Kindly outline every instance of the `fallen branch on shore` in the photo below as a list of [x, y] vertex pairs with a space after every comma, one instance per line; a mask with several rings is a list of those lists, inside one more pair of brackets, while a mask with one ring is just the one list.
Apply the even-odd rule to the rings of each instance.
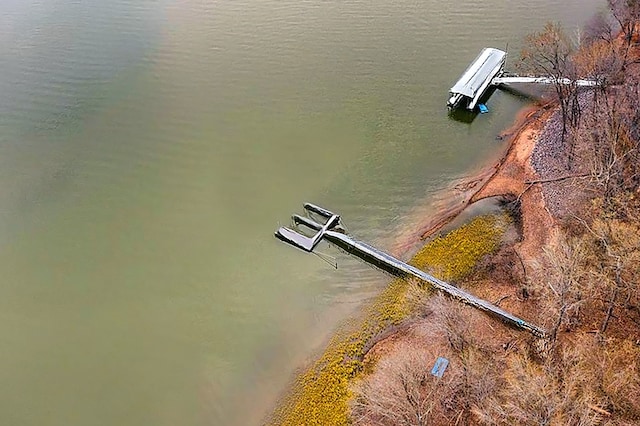
[[524, 183], [528, 185], [532, 185], [542, 183], [548, 183], [561, 181], [573, 178], [582, 178], [590, 176], [590, 174], [586, 173], [582, 173], [584, 174], [580, 174], [564, 175], [559, 177], [543, 179], [533, 180], [528, 180], [524, 182]]

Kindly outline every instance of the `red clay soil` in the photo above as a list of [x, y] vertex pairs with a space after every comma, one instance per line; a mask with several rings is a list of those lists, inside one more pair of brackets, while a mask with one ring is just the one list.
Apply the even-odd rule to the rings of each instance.
[[[505, 197], [520, 200], [521, 226], [521, 235], [506, 242], [497, 253], [484, 260], [478, 269], [480, 273], [461, 284], [479, 297], [489, 301], [524, 319], [535, 320], [537, 313], [533, 311], [536, 307], [525, 300], [527, 296], [523, 291], [528, 265], [539, 257], [542, 249], [556, 237], [559, 225], [547, 209], [538, 176], [531, 164], [530, 160], [538, 136], [553, 112], [552, 106], [548, 104], [523, 111], [516, 120], [516, 124], [501, 135], [510, 139], [507, 151], [496, 164], [483, 170], [474, 177], [458, 183], [452, 188], [447, 188], [447, 201], [442, 203], [438, 213], [429, 220], [414, 226], [419, 231], [399, 237], [392, 251], [400, 255], [416, 244], [418, 239], [429, 238], [458, 216], [467, 207], [480, 200], [493, 197]], [[367, 380], [373, 376], [383, 374], [375, 367], [380, 361], [401, 358], [406, 351], [418, 353], [429, 370], [437, 356], [455, 357], [442, 331], [438, 315], [428, 313], [400, 327], [393, 333], [373, 346], [365, 357], [365, 370], [371, 372]], [[499, 360], [518, 347], [526, 339], [532, 338], [526, 333], [521, 333], [469, 307], [461, 307], [468, 322], [482, 346], [491, 350]], [[455, 374], [461, 363], [451, 362], [448, 374]], [[633, 49], [632, 55], [640, 59], [640, 49]], [[640, 66], [633, 70], [640, 76]], [[476, 424], [471, 419], [467, 419], [468, 424]]]
[[536, 138], [546, 120], [553, 111], [546, 109], [539, 109], [528, 112], [512, 137], [508, 151], [496, 167], [495, 172], [489, 179], [470, 199], [469, 204], [486, 198], [499, 196], [517, 198], [520, 202], [522, 226], [522, 242], [516, 245], [516, 250], [525, 263], [531, 260], [551, 239], [555, 233], [557, 224], [550, 214], [546, 207], [540, 185], [535, 183], [540, 179], [530, 163], [530, 158], [535, 146]]
[[[435, 219], [423, 226], [423, 239], [428, 237], [455, 218], [463, 209], [477, 201], [491, 197], [519, 198], [521, 204], [522, 236], [511, 235], [498, 253], [485, 260], [479, 269], [484, 272], [461, 283], [475, 294], [523, 318], [535, 318], [535, 314], [523, 298], [522, 287], [517, 284], [525, 281], [525, 265], [534, 260], [540, 249], [552, 239], [557, 225], [547, 210], [539, 186], [535, 182], [538, 178], [529, 161], [538, 134], [551, 111], [547, 106], [527, 110], [519, 117], [515, 126], [504, 133], [510, 140], [509, 147], [497, 164], [482, 171], [478, 176], [456, 185], [463, 201], [443, 212]], [[424, 356], [425, 363], [432, 363], [437, 356], [454, 356], [438, 324], [438, 315], [427, 315], [406, 325], [372, 347], [365, 359], [366, 369], [372, 372], [370, 377], [380, 373], [373, 366], [382, 359], [390, 359], [401, 356], [409, 347], [414, 351], [419, 350]], [[465, 312], [471, 326], [484, 347], [494, 347], [494, 353], [507, 353], [522, 340], [530, 337], [468, 307], [461, 307]], [[450, 369], [461, 368], [452, 363]]]
[[[418, 208], [412, 215], [415, 219], [410, 226], [404, 226], [395, 232], [395, 238], [389, 249], [392, 254], [398, 257], [406, 256], [407, 252], [416, 247], [420, 241], [430, 238], [460, 215], [470, 204], [481, 199], [491, 197], [490, 193], [497, 195], [507, 195], [518, 196], [524, 188], [517, 188], [514, 184], [519, 175], [524, 176], [525, 160], [522, 155], [515, 156], [513, 151], [526, 150], [526, 156], [530, 155], [533, 148], [525, 145], [532, 144], [528, 137], [520, 138], [521, 133], [539, 131], [541, 116], [546, 113], [545, 106], [526, 109], [519, 114], [513, 126], [502, 133], [499, 138], [510, 140], [505, 152], [497, 162], [484, 167], [474, 175], [453, 182], [447, 187], [438, 192], [429, 200], [429, 204]], [[509, 182], [504, 181], [506, 176], [510, 176]]]
[[546, 208], [541, 189], [536, 182], [539, 178], [529, 161], [538, 135], [546, 121], [554, 110], [548, 104], [527, 109], [520, 113], [514, 126], [504, 132], [501, 136], [510, 139], [507, 150], [496, 164], [485, 168], [473, 177], [457, 183], [453, 188], [447, 188], [447, 201], [440, 206], [439, 211], [428, 220], [415, 226], [420, 232], [400, 237], [395, 243], [392, 251], [397, 254], [402, 254], [409, 248], [415, 245], [418, 239], [427, 239], [453, 220], [463, 211], [472, 204], [483, 199], [494, 197], [519, 199], [522, 216], [522, 240], [517, 249], [523, 260], [530, 260], [535, 251], [549, 242], [557, 225]]

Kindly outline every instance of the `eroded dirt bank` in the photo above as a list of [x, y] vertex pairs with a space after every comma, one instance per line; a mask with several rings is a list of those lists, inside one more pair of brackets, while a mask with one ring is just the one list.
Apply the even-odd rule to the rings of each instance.
[[[541, 186], [550, 176], [541, 176], [530, 162], [539, 136], [553, 115], [553, 111], [547, 104], [523, 111], [512, 128], [505, 131], [502, 136], [509, 138], [508, 148], [497, 163], [484, 169], [474, 177], [456, 184], [455, 204], [447, 206], [433, 219], [419, 227], [420, 235], [414, 234], [413, 238], [430, 238], [471, 204], [490, 197], [500, 197], [517, 205], [517, 220], [503, 236], [500, 250], [482, 261], [478, 273], [457, 283], [475, 294], [525, 319], [536, 319], [536, 314], [526, 302], [528, 296], [525, 284], [528, 267], [556, 234], [557, 221], [548, 210]], [[386, 394], [394, 382], [393, 377], [416, 374], [416, 371], [396, 371], [398, 367], [420, 365], [427, 371], [438, 356], [448, 357], [452, 362], [445, 380], [454, 382], [470, 369], [480, 368], [473, 373], [482, 376], [483, 372], [476, 358], [483, 357], [480, 353], [471, 354], [469, 359], [459, 359], [459, 352], [468, 342], [451, 340], [451, 333], [443, 330], [455, 328], [463, 335], [471, 330], [484, 347], [495, 353], [507, 353], [522, 340], [532, 340], [531, 336], [512, 329], [477, 311], [438, 295], [425, 303], [414, 319], [397, 328], [394, 333], [372, 346], [364, 359], [365, 370], [370, 372], [365, 382], [354, 385], [358, 394]], [[397, 246], [408, 246], [417, 242], [406, 239]], [[354, 417], [359, 415], [358, 400], [354, 404]], [[451, 394], [452, 399], [464, 396]], [[437, 407], [431, 407], [432, 412], [437, 412]], [[439, 390], [451, 388], [440, 386]], [[432, 415], [430, 420], [438, 422]]]
[[518, 249], [526, 258], [532, 247], [538, 247], [547, 242], [553, 233], [555, 222], [551, 216], [543, 198], [540, 182], [550, 178], [547, 173], [542, 177], [533, 167], [530, 161], [539, 135], [553, 113], [549, 104], [538, 106], [527, 108], [520, 112], [513, 126], [503, 132], [500, 137], [510, 140], [504, 153], [495, 163], [485, 167], [473, 176], [453, 183], [450, 187], [445, 189], [447, 196], [438, 207], [437, 212], [426, 221], [415, 225], [412, 231], [400, 236], [393, 244], [392, 252], [397, 255], [401, 255], [421, 241], [430, 238], [457, 217], [468, 207], [475, 202], [492, 197], [500, 197], [519, 202], [522, 215], [522, 226], [523, 240]]

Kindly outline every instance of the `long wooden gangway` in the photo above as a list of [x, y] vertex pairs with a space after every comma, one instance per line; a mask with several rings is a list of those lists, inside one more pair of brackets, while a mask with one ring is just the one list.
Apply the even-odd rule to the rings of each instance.
[[298, 231], [287, 227], [281, 227], [276, 231], [275, 236], [285, 242], [307, 252], [312, 252], [321, 239], [325, 239], [353, 255], [385, 271], [402, 278], [414, 278], [429, 285], [453, 298], [499, 318], [506, 323], [529, 332], [538, 337], [545, 337], [546, 333], [543, 329], [512, 314], [451, 284], [438, 279], [427, 273], [365, 243], [357, 240], [345, 234], [340, 223], [340, 216], [333, 213], [323, 208], [310, 203], [304, 203], [305, 212], [320, 216], [326, 222], [320, 223], [310, 215], [306, 217], [297, 215], [292, 216], [296, 229], [301, 225], [316, 232], [314, 236], [309, 237]]

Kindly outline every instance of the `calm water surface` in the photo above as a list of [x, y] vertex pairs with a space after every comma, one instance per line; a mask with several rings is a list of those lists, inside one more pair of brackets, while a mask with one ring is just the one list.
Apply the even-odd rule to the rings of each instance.
[[306, 201], [313, 201], [342, 214], [352, 234], [383, 248], [392, 246], [396, 231], [412, 225], [415, 208], [452, 181], [495, 156], [503, 146], [494, 136], [510, 123], [525, 101], [497, 92], [488, 103], [491, 113], [466, 124], [449, 119], [445, 107], [447, 90], [483, 46], [507, 47], [516, 57], [522, 37], [552, 18], [573, 31], [602, 5], [596, 0], [379, 1], [221, 0], [5, 0], [0, 3], [0, 349], [0, 423], [8, 425], [257, 425], [298, 368], [317, 352], [330, 331], [384, 285], [388, 277], [325, 247], [338, 260], [339, 270], [276, 242], [271, 233]]

